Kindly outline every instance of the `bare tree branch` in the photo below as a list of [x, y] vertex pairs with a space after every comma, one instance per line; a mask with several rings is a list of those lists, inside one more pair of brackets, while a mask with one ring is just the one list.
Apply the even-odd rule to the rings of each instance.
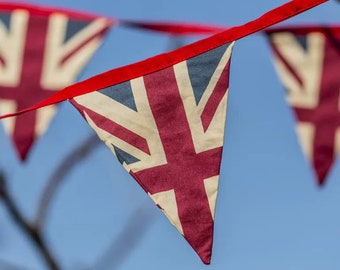
[[49, 250], [44, 240], [40, 231], [36, 228], [28, 223], [20, 212], [14, 200], [10, 194], [6, 186], [5, 178], [2, 172], [0, 172], [0, 190], [1, 198], [8, 211], [12, 218], [16, 223], [26, 234], [30, 238], [37, 248], [48, 266], [52, 270], [59, 270], [60, 268], [58, 265], [56, 260], [52, 254]]
[[5, 185], [6, 185], [4, 173], [1, 170], [0, 172], [0, 198], [4, 197], [5, 195]]
[[45, 188], [42, 193], [39, 201], [36, 216], [34, 223], [37, 228], [41, 228], [45, 222], [48, 210], [52, 200], [54, 197], [56, 189], [57, 189], [62, 181], [65, 177], [75, 165], [78, 162], [82, 159], [86, 158], [90, 154], [93, 149], [101, 143], [96, 134], [92, 134], [90, 137], [83, 142], [73, 151], [65, 158], [62, 161], [60, 165], [56, 168], [54, 172], [50, 174], [50, 177]]
[[[38, 205], [37, 213], [33, 225], [27, 222], [19, 211], [14, 201], [7, 190], [4, 176], [0, 171], [0, 197], [4, 202], [9, 212], [13, 219], [18, 225], [28, 236], [36, 246], [51, 270], [59, 270], [60, 268], [56, 260], [50, 252], [42, 236], [41, 229], [45, 222], [49, 207], [58, 187], [65, 177], [75, 165], [79, 161], [87, 157], [96, 146], [100, 144], [100, 139], [94, 134], [83, 142], [60, 163], [48, 179], [47, 184], [41, 195]], [[156, 215], [151, 211], [148, 210], [148, 205], [144, 204], [133, 212], [119, 237], [115, 239], [102, 257], [95, 266], [90, 269], [95, 270], [116, 269], [126, 258], [135, 245], [139, 242], [152, 223]], [[15, 267], [9, 270], [15, 270]]]
[[23, 216], [20, 212], [14, 200], [11, 196], [6, 186], [6, 180], [3, 172], [0, 172], [0, 199], [2, 199], [9, 213], [14, 221], [25, 233], [33, 242], [44, 259], [50, 270], [57, 270], [61, 269], [56, 260], [48, 248], [43, 238], [41, 229], [45, 221], [48, 209], [58, 187], [61, 182], [78, 161], [89, 155], [91, 151], [98, 145], [100, 141], [95, 134], [93, 134], [66, 157], [51, 175], [48, 180], [39, 202], [35, 222], [32, 224], [25, 220]]

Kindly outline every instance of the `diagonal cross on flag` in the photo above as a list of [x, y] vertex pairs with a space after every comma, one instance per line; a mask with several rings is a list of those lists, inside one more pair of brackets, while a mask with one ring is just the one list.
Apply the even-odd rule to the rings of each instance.
[[[44, 52], [45, 40], [37, 37], [38, 36], [42, 37], [46, 35], [47, 25], [44, 18], [40, 17], [33, 17], [28, 20], [27, 27], [26, 39], [23, 45], [23, 58], [21, 68], [18, 60], [16, 68], [16, 80], [11, 83], [6, 84], [5, 80], [1, 80], [0, 93], [3, 109], [11, 103], [13, 104], [13, 111], [22, 109], [42, 99], [46, 98], [56, 91], [56, 89], [49, 89], [42, 86], [40, 81], [44, 59], [43, 53], [36, 53], [39, 52]], [[33, 143], [36, 133], [41, 133], [42, 130], [36, 131], [37, 112], [31, 112], [23, 117], [20, 117], [13, 121], [14, 127], [7, 127], [12, 129], [13, 140], [22, 160], [25, 159], [30, 147]], [[1, 55], [0, 58], [3, 68], [11, 65], [10, 60]], [[46, 118], [52, 115], [47, 115], [45, 110], [45, 122]]]
[[287, 98], [295, 114], [297, 122], [297, 129], [299, 137], [303, 150], [313, 166], [319, 186], [323, 184], [340, 150], [340, 112], [339, 108], [340, 88], [340, 79], [338, 72], [340, 69], [340, 36], [338, 28], [315, 27], [310, 26], [308, 27], [284, 28], [277, 28], [268, 31], [269, 40], [274, 53], [274, 58], [278, 73], [283, 83], [287, 90]]
[[[51, 95], [74, 81], [83, 67], [100, 45], [102, 39], [112, 23], [109, 19], [72, 12], [27, 5], [20, 5], [0, 3], [0, 37], [2, 41], [0, 45], [0, 111], [9, 113], [23, 109]], [[6, 132], [11, 136], [16, 149], [21, 160], [25, 160], [35, 140], [44, 133], [55, 112], [55, 106], [38, 111], [29, 113], [21, 117], [9, 119], [4, 122]]]
[[[215, 206], [219, 172], [222, 154], [221, 137], [216, 143], [216, 147], [199, 152], [196, 149], [191, 134], [196, 130], [191, 130], [186, 115], [185, 109], [182, 105], [182, 99], [178, 90], [175, 75], [172, 69], [167, 69], [145, 77], [144, 81], [155, 120], [163, 145], [167, 163], [154, 168], [146, 169], [132, 174], [144, 185], [155, 201], [166, 213], [171, 211], [172, 206], [179, 216], [174, 215], [169, 218], [206, 263], [210, 260], [211, 255], [213, 228], [213, 218]], [[201, 119], [210, 118], [206, 125], [208, 128], [220, 102], [226, 102], [226, 92], [228, 88], [229, 68], [228, 63], [224, 68], [205, 108], [202, 112]], [[159, 92], [166, 92], [168, 97], [163, 106], [159, 106], [158, 95], [153, 94]], [[159, 192], [166, 192], [172, 194], [172, 201], [164, 201], [164, 194]], [[199, 204], [192, 204], [192, 200], [198, 200]]]
[[[121, 84], [74, 98], [71, 102], [86, 119], [127, 170], [138, 182], [150, 196], [199, 255], [204, 263], [210, 263], [213, 234], [213, 223], [219, 178], [226, 113], [227, 92], [229, 83], [229, 73], [231, 52], [233, 45], [227, 44], [177, 64], [173, 66]], [[193, 201], [200, 202], [193, 205]]]

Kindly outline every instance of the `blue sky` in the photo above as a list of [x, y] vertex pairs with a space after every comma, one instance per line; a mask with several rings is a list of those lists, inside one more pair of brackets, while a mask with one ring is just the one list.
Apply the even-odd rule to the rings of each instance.
[[[225, 140], [221, 171], [220, 185], [216, 208], [214, 245], [211, 265], [205, 266], [182, 237], [114, 158], [104, 144], [99, 145], [70, 171], [57, 191], [47, 217], [45, 235], [52, 250], [64, 269], [149, 269], [160, 269], [305, 270], [340, 270], [340, 214], [338, 210], [340, 203], [340, 165], [336, 160], [325, 187], [317, 187], [314, 177], [300, 149], [294, 129], [294, 118], [284, 99], [284, 91], [272, 65], [270, 51], [264, 35], [257, 33], [239, 40], [235, 46], [232, 60]], [[65, 102], [61, 104], [57, 115], [46, 134], [36, 144], [28, 161], [24, 165], [18, 162], [8, 139], [1, 129], [0, 136], [0, 166], [9, 176], [10, 188], [25, 216], [30, 219], [34, 217], [39, 196], [48, 176], [68, 154], [93, 133], [75, 109]], [[243, 0], [233, 1], [127, 0], [123, 1], [89, 0], [38, 0], [31, 3], [57, 6], [90, 12], [118, 18], [133, 19], [196, 22], [229, 26], [240, 25], [253, 19], [286, 1], [257, 1]], [[172, 46], [169, 36], [143, 31], [116, 27], [110, 31], [105, 42], [82, 73], [81, 80], [119, 66], [129, 64], [166, 51]], [[39, 256], [23, 234], [10, 220], [5, 209], [0, 206], [0, 260], [31, 270], [46, 269]], [[338, 22], [340, 6], [333, 0], [284, 23], [333, 24]], [[143, 232], [139, 238], [134, 234], [139, 231]]]

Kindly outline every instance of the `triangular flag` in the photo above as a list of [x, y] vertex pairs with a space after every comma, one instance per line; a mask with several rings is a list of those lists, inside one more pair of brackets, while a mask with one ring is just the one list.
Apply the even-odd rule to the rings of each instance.
[[287, 99], [295, 114], [300, 142], [306, 156], [310, 161], [316, 174], [319, 186], [324, 183], [331, 167], [340, 150], [340, 113], [339, 109], [340, 77], [337, 72], [340, 70], [340, 27], [324, 27], [311, 26], [305, 27], [276, 28], [267, 31], [274, 56], [274, 62], [280, 78], [287, 91]]
[[221, 160], [225, 124], [230, 62], [232, 44], [227, 44], [169, 67], [147, 75], [74, 98], [70, 101], [81, 113], [130, 174], [134, 177], [198, 254], [204, 263], [210, 263], [213, 235], [213, 223]]
[[[57, 91], [74, 82], [81, 71], [99, 46], [108, 28], [112, 25], [113, 21], [106, 18], [64, 10], [27, 5], [19, 5], [7, 3], [0, 3], [0, 108], [3, 113], [11, 113], [22, 109], [50, 96]], [[35, 140], [45, 132], [55, 112], [55, 105], [35, 112], [31, 112], [19, 118], [6, 119], [4, 123], [5, 129], [13, 141], [21, 160], [25, 159]]]

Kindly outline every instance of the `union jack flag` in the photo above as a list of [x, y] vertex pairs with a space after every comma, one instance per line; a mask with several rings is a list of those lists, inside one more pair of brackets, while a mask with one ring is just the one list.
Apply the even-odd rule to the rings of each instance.
[[[106, 18], [64, 10], [52, 9], [27, 5], [20, 5], [0, 3], [0, 108], [3, 113], [12, 113], [34, 104], [73, 82], [100, 44], [106, 32], [113, 22]], [[55, 105], [35, 112], [31, 112], [19, 117], [4, 120], [5, 131], [11, 136], [21, 160], [25, 160], [28, 153], [35, 140], [44, 133], [55, 112]]]
[[161, 70], [115, 85], [73, 98], [71, 102], [79, 111], [110, 149], [124, 167], [137, 181], [166, 215], [170, 221], [185, 238], [207, 265], [210, 261], [213, 237], [213, 224], [223, 144], [229, 79], [230, 60], [233, 43], [229, 43]]
[[266, 31], [269, 37], [269, 41], [274, 54], [274, 61], [279, 75], [287, 91], [288, 101], [295, 113], [297, 124], [297, 130], [304, 153], [311, 162], [317, 177], [319, 186], [325, 182], [327, 175], [340, 149], [340, 115], [339, 108], [340, 78], [338, 72], [340, 68], [340, 27], [311, 27], [281, 28], [277, 28]]

